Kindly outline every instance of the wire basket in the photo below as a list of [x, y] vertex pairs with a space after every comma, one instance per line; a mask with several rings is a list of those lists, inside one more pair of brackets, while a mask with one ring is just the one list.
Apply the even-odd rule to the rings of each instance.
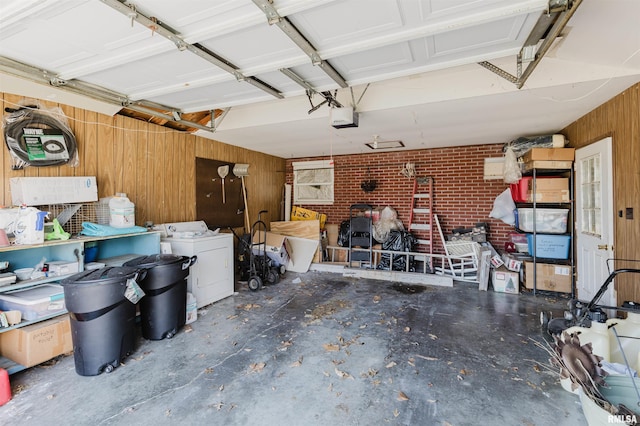
[[105, 198], [101, 198], [98, 202], [94, 203], [93, 202], [96, 214], [96, 223], [103, 225], [108, 225], [110, 221], [110, 215], [109, 202], [114, 197], [107, 197]]
[[100, 203], [79, 203], [77, 204], [55, 204], [42, 206], [38, 207], [40, 210], [49, 212], [49, 219], [52, 220], [56, 217], [65, 231], [72, 234], [78, 234], [83, 230], [82, 223], [87, 222], [97, 223], [97, 211], [96, 206]]

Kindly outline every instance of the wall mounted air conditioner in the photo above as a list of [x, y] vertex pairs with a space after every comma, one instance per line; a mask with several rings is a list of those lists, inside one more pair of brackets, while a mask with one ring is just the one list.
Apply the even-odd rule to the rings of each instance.
[[343, 128], [354, 127], [358, 127], [358, 113], [354, 111], [354, 107], [343, 107], [339, 108], [331, 108], [330, 117], [330, 122], [331, 126], [337, 129]]

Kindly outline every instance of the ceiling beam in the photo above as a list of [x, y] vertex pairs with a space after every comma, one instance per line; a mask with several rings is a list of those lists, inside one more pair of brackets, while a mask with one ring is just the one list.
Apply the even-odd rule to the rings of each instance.
[[[527, 80], [554, 42], [561, 34], [568, 22], [582, 2], [582, 0], [549, 0], [548, 10], [542, 14], [517, 56], [516, 60], [517, 72], [517, 77], [487, 61], [478, 62], [478, 64], [516, 85], [518, 89], [522, 88]], [[528, 63], [527, 67], [522, 71], [522, 65]]]
[[237, 81], [245, 82], [279, 99], [285, 98], [279, 91], [267, 84], [256, 78], [251, 76], [247, 76], [240, 72], [238, 67], [205, 47], [197, 43], [192, 44], [185, 41], [184, 38], [156, 17], [149, 17], [138, 11], [134, 3], [124, 0], [101, 0], [103, 3], [126, 16], [132, 20], [150, 29], [154, 32], [174, 43], [180, 52], [186, 50], [211, 63], [235, 77]]
[[305, 89], [307, 97], [308, 97], [311, 104], [311, 97], [316, 94], [318, 94], [324, 98], [324, 101], [320, 104], [314, 106], [312, 103], [312, 108], [307, 112], [310, 114], [319, 108], [323, 104], [327, 103], [329, 107], [336, 107], [340, 108], [344, 106], [328, 91], [319, 92], [306, 81], [299, 76], [289, 68], [283, 68], [279, 71], [298, 84]]
[[[59, 89], [91, 98], [103, 102], [121, 106], [139, 112], [178, 123], [190, 127], [213, 132], [212, 128], [204, 126], [199, 123], [181, 119], [182, 112], [174, 108], [157, 103], [143, 100], [131, 101], [126, 95], [113, 91], [85, 82], [74, 80], [64, 80], [60, 79], [54, 74], [46, 70], [41, 69], [7, 58], [0, 56], [0, 71], [10, 75], [23, 78], [36, 83], [53, 86]], [[153, 108], [169, 111], [165, 113], [154, 110]], [[177, 115], [177, 119], [173, 116]]]
[[347, 83], [344, 79], [327, 61], [323, 60], [318, 52], [300, 31], [285, 17], [281, 16], [269, 0], [252, 0], [265, 14], [270, 25], [276, 25], [311, 59], [311, 63], [315, 66], [319, 66], [328, 76], [342, 88], [348, 87]]

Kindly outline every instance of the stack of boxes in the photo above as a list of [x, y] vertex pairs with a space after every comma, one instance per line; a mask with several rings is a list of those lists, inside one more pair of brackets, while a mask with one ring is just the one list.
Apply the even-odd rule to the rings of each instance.
[[[536, 256], [536, 289], [570, 293], [572, 289], [572, 266], [563, 264], [562, 260], [570, 259], [571, 237], [566, 235], [569, 228], [570, 210], [567, 206], [571, 201], [570, 180], [563, 171], [572, 170], [575, 153], [575, 148], [532, 148], [521, 157], [523, 174], [530, 174], [534, 169], [537, 170], [535, 183], [531, 175], [524, 176], [519, 182], [510, 186], [512, 197], [517, 206], [516, 212], [516, 227], [521, 233], [512, 233], [512, 241], [519, 255], [514, 255], [518, 259], [522, 259], [524, 267], [522, 274], [526, 288], [533, 289], [533, 262], [525, 255]], [[502, 283], [514, 279], [519, 275], [503, 267], [495, 272], [503, 274], [494, 278], [494, 289], [497, 280], [499, 289], [508, 293], [508, 288]], [[560, 263], [545, 263], [544, 259], [558, 259]], [[533, 234], [534, 228], [536, 232], [535, 245]], [[536, 205], [535, 211], [532, 205], [535, 201]]]

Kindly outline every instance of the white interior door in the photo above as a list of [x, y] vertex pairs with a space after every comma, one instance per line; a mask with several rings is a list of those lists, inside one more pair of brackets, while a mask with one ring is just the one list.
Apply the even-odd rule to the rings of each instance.
[[[589, 301], [593, 298], [608, 276], [607, 259], [613, 258], [613, 189], [612, 166], [612, 139], [609, 137], [590, 145], [576, 150], [576, 175], [575, 184], [576, 204], [576, 240], [577, 290], [579, 300]], [[598, 302], [603, 305], [616, 306], [616, 297], [614, 288], [612, 284]]]

